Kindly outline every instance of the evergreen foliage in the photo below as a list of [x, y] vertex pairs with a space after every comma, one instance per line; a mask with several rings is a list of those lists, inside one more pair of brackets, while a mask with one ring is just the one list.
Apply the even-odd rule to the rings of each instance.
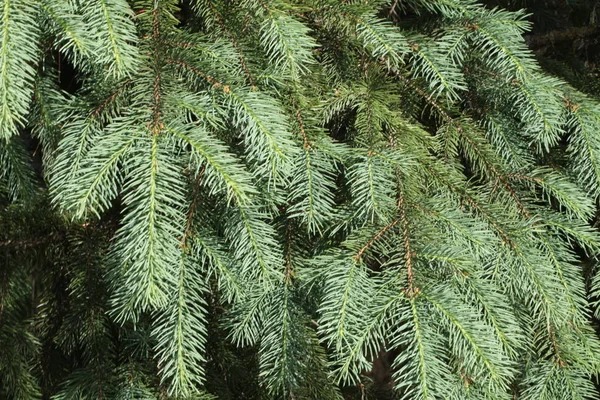
[[0, 251], [0, 397], [10, 399], [342, 399], [547, 400], [599, 398], [600, 350], [600, 278], [596, 257], [600, 250], [597, 220], [600, 191], [600, 102], [597, 92], [582, 85], [576, 74], [558, 61], [534, 55], [523, 38], [532, 28], [521, 1], [505, 1], [501, 9], [466, 0], [0, 0]]

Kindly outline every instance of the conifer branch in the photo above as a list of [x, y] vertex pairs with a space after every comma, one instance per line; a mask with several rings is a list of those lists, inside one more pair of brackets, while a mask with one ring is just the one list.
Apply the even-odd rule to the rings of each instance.
[[[327, 0], [245, 0], [234, 6], [227, 0], [92, 0], [0, 0], [0, 138], [0, 224], [3, 265], [0, 277], [0, 398], [98, 399], [253, 398], [323, 399], [394, 396], [407, 400], [479, 398], [541, 400], [597, 398], [600, 342], [589, 307], [597, 308], [600, 276], [593, 264], [600, 245], [596, 224], [600, 182], [600, 102], [575, 90], [567, 80], [593, 94], [593, 82], [582, 83], [576, 69], [591, 77], [590, 66], [551, 51], [556, 60], [539, 63], [522, 36], [532, 29], [526, 12], [485, 7], [474, 0], [349, 1]], [[550, 46], [544, 35], [529, 38], [531, 46]], [[553, 35], [562, 46], [573, 32]]]

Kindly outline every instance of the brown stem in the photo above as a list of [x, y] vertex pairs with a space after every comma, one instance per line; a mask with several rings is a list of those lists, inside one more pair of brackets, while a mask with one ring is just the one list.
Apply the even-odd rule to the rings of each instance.
[[439, 179], [454, 192], [459, 194], [463, 198], [474, 208], [481, 214], [482, 214], [485, 218], [494, 228], [498, 233], [502, 239], [503, 243], [508, 243], [511, 247], [515, 247], [513, 242], [508, 235], [489, 215], [483, 208], [480, 204], [479, 204], [470, 196], [463, 190], [459, 189], [455, 187], [441, 176], [431, 167], [426, 168]]
[[360, 261], [365, 251], [369, 248], [383, 235], [390, 229], [396, 225], [396, 224], [401, 220], [397, 219], [385, 226], [379, 231], [361, 248], [359, 250], [355, 256], [353, 257], [356, 261]]
[[187, 217], [186, 225], [183, 236], [180, 241], [180, 246], [181, 248], [185, 247], [186, 240], [190, 236], [191, 232], [191, 227], [195, 211], [199, 193], [199, 188], [202, 181], [202, 178], [206, 168], [204, 165], [198, 175], [194, 189], [194, 193], [193, 198]]
[[[475, 143], [466, 135], [462, 135], [463, 137], [481, 157], [488, 167], [507, 190], [511, 196], [516, 202], [521, 213], [527, 218], [531, 217], [521, 200], [519, 198], [514, 188], [506, 181], [506, 176], [496, 169], [494, 165], [487, 161], [486, 157], [482, 155], [481, 151]], [[455, 126], [457, 130], [462, 131], [463, 129], [443, 108], [424, 91], [415, 85], [407, 79], [399, 74], [395, 74], [409, 86], [423, 97], [431, 106], [435, 108], [448, 123]]]
[[299, 123], [299, 127], [301, 134], [303, 138], [303, 148], [306, 150], [311, 148], [311, 146], [306, 133], [302, 116], [295, 97], [293, 95], [292, 97], [294, 106], [296, 109], [295, 115]]
[[409, 231], [409, 226], [408, 221], [406, 216], [406, 212], [404, 204], [404, 197], [400, 196], [398, 200], [398, 206], [400, 217], [402, 221], [402, 229], [403, 239], [405, 251], [405, 262], [407, 273], [407, 288], [405, 292], [408, 298], [414, 297], [418, 293], [419, 289], [415, 287], [414, 283], [413, 262], [413, 254], [411, 250], [410, 244]]
[[110, 103], [119, 95], [119, 93], [123, 91], [127, 86], [133, 82], [132, 80], [128, 80], [116, 90], [101, 104], [92, 112], [90, 116], [95, 119], [108, 105]]
[[434, 101], [432, 97], [423, 90], [417, 86], [413, 84], [410, 80], [406, 78], [399, 73], [396, 73], [395, 76], [402, 80], [406, 85], [410, 87], [426, 100], [426, 102], [436, 109], [445, 120], [453, 124], [454, 122], [453, 118], [436, 102]]
[[288, 223], [286, 231], [287, 240], [286, 247], [286, 267], [285, 276], [286, 282], [290, 282], [292, 278], [295, 274], [295, 271], [292, 265], [291, 257], [292, 229], [292, 224]]
[[[152, 121], [150, 129], [154, 135], [159, 134], [163, 127], [161, 120], [162, 98], [161, 89], [162, 91], [161, 84], [162, 82], [160, 69], [157, 69], [155, 75], [153, 85], [153, 97], [154, 103], [152, 106]], [[158, 8], [154, 8], [152, 12], [152, 36], [155, 46], [157, 46], [160, 41], [160, 18], [159, 20], [160, 11]], [[158, 51], [158, 48], [155, 48], [154, 54], [155, 60], [160, 62], [163, 60], [158, 60], [161, 56], [162, 52]]]
[[211, 10], [216, 17], [220, 27], [229, 37], [232, 43], [238, 54], [239, 59], [245, 74], [250, 84], [250, 85], [254, 87], [254, 81], [247, 66], [245, 58], [235, 37], [228, 28], [220, 13], [214, 6], [210, 0], [208, 3]]

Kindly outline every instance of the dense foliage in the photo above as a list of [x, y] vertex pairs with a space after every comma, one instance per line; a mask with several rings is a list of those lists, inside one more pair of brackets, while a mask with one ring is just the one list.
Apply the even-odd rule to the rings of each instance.
[[[600, 287], [596, 265], [600, 236], [595, 226], [600, 192], [600, 104], [595, 63], [585, 52], [600, 12], [598, 3], [572, 1], [555, 22], [535, 11], [561, 9], [551, 1], [499, 1], [500, 7], [459, 0], [0, 0], [0, 252], [0, 397], [10, 399], [386, 399], [500, 399], [547, 400], [599, 398], [600, 346], [597, 321]], [[567, 20], [575, 40], [552, 31]], [[541, 33], [531, 36], [531, 20]], [[518, 10], [531, 5], [534, 15]]]

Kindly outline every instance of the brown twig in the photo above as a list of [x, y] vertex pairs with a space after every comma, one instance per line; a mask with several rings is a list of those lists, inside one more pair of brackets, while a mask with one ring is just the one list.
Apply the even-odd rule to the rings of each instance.
[[210, 0], [208, 4], [211, 9], [216, 17], [220, 27], [228, 35], [231, 40], [233, 45], [236, 50], [239, 59], [245, 74], [251, 86], [254, 87], [254, 81], [247, 66], [245, 58], [235, 37], [228, 28], [220, 13], [214, 6]]
[[409, 231], [409, 225], [404, 204], [404, 197], [400, 196], [398, 200], [398, 207], [400, 218], [402, 222], [402, 228], [403, 240], [405, 251], [405, 262], [407, 273], [407, 288], [405, 292], [406, 296], [410, 298], [414, 297], [419, 291], [419, 289], [415, 287], [414, 283], [413, 262], [413, 257], [414, 253], [412, 252], [410, 244]]
[[360, 248], [356, 255], [353, 257], [356, 261], [360, 261], [365, 251], [369, 248], [382, 236], [390, 229], [396, 225], [401, 220], [397, 219], [390, 223], [385, 226], [372, 237], [364, 246]]
[[187, 216], [186, 225], [183, 236], [180, 241], [180, 248], [184, 248], [187, 239], [191, 234], [191, 227], [195, 211], [199, 193], [199, 188], [201, 184], [203, 175], [207, 167], [203, 166], [197, 177], [196, 184], [194, 188], [194, 193], [192, 202]]
[[126, 87], [133, 82], [132, 80], [128, 80], [124, 83], [118, 88], [102, 103], [89, 115], [93, 118], [96, 118], [108, 105], [110, 103], [118, 96], [120, 92], [122, 92], [125, 88]]
[[200, 76], [206, 80], [210, 83], [216, 88], [222, 87], [225, 92], [229, 92], [229, 87], [225, 85], [208, 75], [203, 72], [197, 68], [187, 63], [180, 60], [174, 60], [170, 58], [166, 60], [167, 63], [177, 65], [189, 70], [195, 74]]
[[295, 115], [299, 123], [299, 127], [301, 134], [303, 138], [303, 147], [306, 151], [307, 150], [311, 148], [311, 146], [306, 133], [302, 116], [296, 98], [292, 95], [292, 99], [294, 107], [296, 108]]

